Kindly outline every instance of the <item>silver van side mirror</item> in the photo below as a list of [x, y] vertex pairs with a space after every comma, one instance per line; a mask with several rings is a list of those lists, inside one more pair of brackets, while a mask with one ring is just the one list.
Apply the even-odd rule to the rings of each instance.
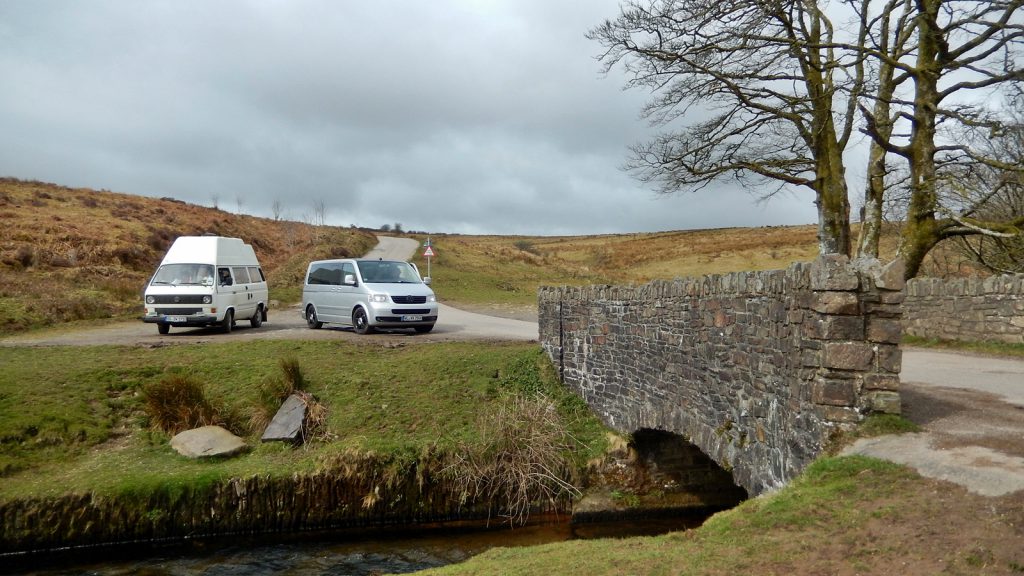
[[424, 277], [423, 280], [424, 284], [429, 286], [431, 283], [431, 277], [427, 276], [428, 277]]
[[356, 284], [355, 276], [351, 274], [345, 274], [343, 283], [346, 285], [355, 286]]

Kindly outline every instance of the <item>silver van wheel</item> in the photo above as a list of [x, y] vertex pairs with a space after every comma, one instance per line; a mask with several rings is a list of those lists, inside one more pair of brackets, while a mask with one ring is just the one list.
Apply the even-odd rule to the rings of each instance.
[[253, 328], [259, 328], [262, 324], [263, 317], [262, 306], [259, 306], [254, 315], [250, 319], [250, 323]]
[[312, 329], [318, 329], [322, 327], [322, 322], [319, 322], [314, 308], [312, 306], [308, 306], [306, 312], [306, 319], [308, 327]]
[[366, 312], [363, 308], [358, 308], [353, 312], [352, 323], [354, 331], [359, 334], [368, 334], [372, 330], [368, 322], [368, 318]]
[[164, 335], [168, 334], [170, 330], [170, 325], [165, 323], [159, 323], [157, 324], [158, 332], [159, 334]]
[[233, 310], [228, 310], [225, 314], [224, 318], [221, 324], [222, 331], [225, 333], [230, 333], [232, 330], [234, 322], [233, 314]]

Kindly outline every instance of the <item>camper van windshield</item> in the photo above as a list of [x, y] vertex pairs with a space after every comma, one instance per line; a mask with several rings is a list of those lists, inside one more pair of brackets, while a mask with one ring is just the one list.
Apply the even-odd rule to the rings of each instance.
[[214, 270], [212, 265], [208, 264], [168, 264], [160, 267], [152, 280], [151, 284], [156, 285], [212, 285]]

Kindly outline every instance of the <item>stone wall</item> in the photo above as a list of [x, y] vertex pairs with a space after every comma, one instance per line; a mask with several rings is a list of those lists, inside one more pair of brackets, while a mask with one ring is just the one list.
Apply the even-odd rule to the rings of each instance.
[[666, 430], [683, 436], [732, 473], [735, 481], [753, 495], [782, 485], [810, 463], [835, 429], [857, 422], [869, 411], [899, 413], [900, 305], [903, 299], [902, 270], [883, 268], [875, 261], [854, 267], [845, 257], [829, 257], [777, 271], [739, 273], [653, 282], [639, 286], [545, 287], [538, 294], [541, 344], [560, 371], [563, 382], [580, 393], [609, 426], [627, 434], [642, 429]]
[[977, 278], [945, 280], [933, 278], [916, 278], [907, 282], [903, 316], [903, 326], [906, 334], [927, 338], [947, 340], [982, 341], [994, 341], [1012, 343], [1024, 343], [1024, 274]]

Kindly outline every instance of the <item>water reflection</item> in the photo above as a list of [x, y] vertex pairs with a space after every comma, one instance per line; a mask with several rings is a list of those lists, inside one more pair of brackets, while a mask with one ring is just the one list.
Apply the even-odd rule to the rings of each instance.
[[550, 522], [517, 528], [444, 528], [412, 533], [371, 529], [208, 540], [158, 547], [150, 545], [107, 547], [41, 556], [0, 558], [1, 572], [31, 575], [132, 575], [155, 576], [186, 575], [231, 576], [235, 575], [364, 576], [388, 573], [405, 573], [460, 562], [493, 547], [529, 546], [578, 538], [604, 538], [656, 534], [685, 529], [699, 524], [704, 518], [667, 518], [644, 521], [614, 522], [571, 525], [565, 522]]

